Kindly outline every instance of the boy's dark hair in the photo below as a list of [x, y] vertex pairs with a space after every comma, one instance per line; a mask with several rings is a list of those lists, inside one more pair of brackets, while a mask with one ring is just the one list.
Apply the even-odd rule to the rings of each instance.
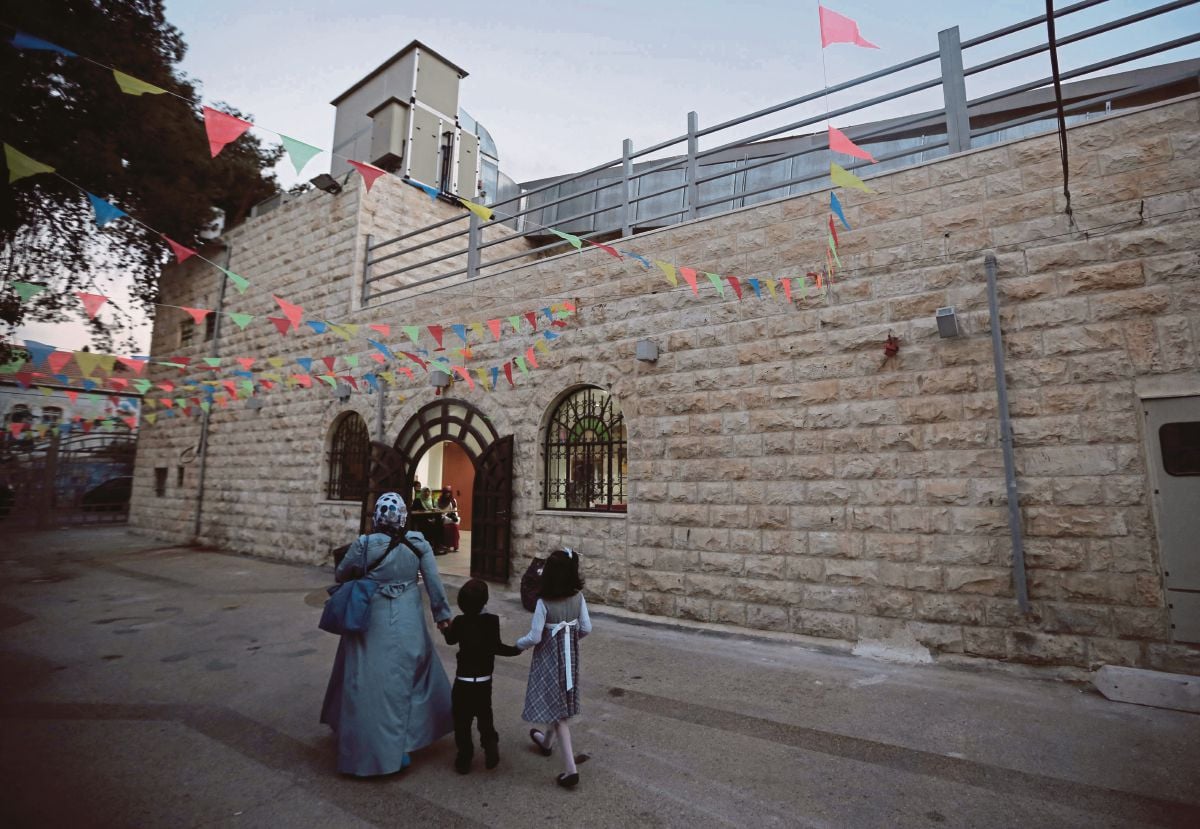
[[569, 552], [561, 549], [551, 553], [542, 572], [539, 595], [544, 601], [569, 597], [582, 590], [584, 583], [579, 573], [579, 554], [573, 551]]
[[472, 578], [461, 587], [458, 594], [458, 605], [464, 614], [471, 615], [478, 614], [488, 602], [489, 592], [486, 582]]

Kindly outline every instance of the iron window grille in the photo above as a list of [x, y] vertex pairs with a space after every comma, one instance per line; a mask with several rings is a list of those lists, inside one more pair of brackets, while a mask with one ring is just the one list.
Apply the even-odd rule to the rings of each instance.
[[597, 387], [585, 387], [572, 392], [559, 403], [551, 416], [545, 442], [545, 508], [578, 511], [625, 512], [627, 507], [625, 488], [627, 469], [627, 438], [623, 415], [612, 396]]
[[327, 489], [327, 500], [360, 501], [366, 496], [370, 446], [367, 428], [363, 419], [356, 413], [348, 413], [338, 421], [330, 444]]

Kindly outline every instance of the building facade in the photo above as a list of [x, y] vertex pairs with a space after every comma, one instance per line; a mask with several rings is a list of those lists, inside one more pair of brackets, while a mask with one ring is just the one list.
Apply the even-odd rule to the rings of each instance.
[[[1185, 407], [1171, 423], [1199, 422], [1200, 376], [1200, 97], [1193, 95], [1070, 128], [1071, 215], [1067, 215], [1057, 134], [1048, 134], [974, 150], [868, 179], [874, 194], [842, 191], [851, 231], [841, 233], [835, 278], [786, 298], [668, 284], [661, 270], [590, 246], [467, 283], [398, 292], [390, 303], [361, 308], [367, 242], [437, 222], [458, 210], [394, 179], [379, 179], [368, 194], [357, 181], [336, 195], [314, 192], [227, 232], [207, 255], [252, 281], [225, 310], [279, 314], [272, 295], [302, 306], [306, 318], [365, 326], [350, 340], [300, 327], [283, 335], [267, 324], [224, 325], [215, 342], [222, 357], [255, 359], [253, 370], [281, 373], [281, 382], [200, 416], [163, 419], [141, 431], [131, 521], [145, 533], [296, 561], [321, 562], [359, 528], [360, 502], [328, 498], [334, 434], [352, 412], [375, 443], [375, 484], [404, 485], [421, 455], [446, 440], [463, 447], [475, 466], [473, 563], [493, 580], [515, 582], [529, 559], [564, 543], [582, 551], [589, 599], [647, 614], [902, 648], [944, 660], [972, 657], [1085, 670], [1112, 663], [1200, 673], [1200, 655], [1177, 577], [1198, 567], [1195, 547], [1170, 547], [1189, 511], [1163, 505], [1160, 494], [1196, 473], [1164, 450], [1165, 432], [1150, 428], [1158, 400]], [[796, 281], [825, 257], [829, 194], [820, 192], [768, 202], [622, 239], [612, 245], [700, 271]], [[426, 332], [433, 323], [446, 332], [445, 352], [469, 343], [465, 366], [513, 366], [548, 325], [511, 327], [498, 339], [469, 325], [550, 307], [560, 323], [526, 371], [468, 385], [469, 371], [438, 387], [400, 349], [424, 347], [429, 361], [439, 354]], [[1030, 609], [1018, 607], [986, 286], [985, 255], [995, 256]], [[396, 383], [286, 387], [297, 358], [373, 351], [362, 335], [370, 324], [388, 324]], [[210, 308], [219, 302], [219, 272], [192, 260], [164, 274], [163, 303]], [[211, 355], [213, 343], [182, 343], [166, 311], [154, 328], [154, 357]], [[207, 471], [155, 494], [155, 473], [199, 446]], [[940, 339], [934, 312], [953, 306], [961, 336]], [[421, 327], [415, 346], [401, 332], [405, 325]], [[469, 334], [451, 345], [456, 323]]]

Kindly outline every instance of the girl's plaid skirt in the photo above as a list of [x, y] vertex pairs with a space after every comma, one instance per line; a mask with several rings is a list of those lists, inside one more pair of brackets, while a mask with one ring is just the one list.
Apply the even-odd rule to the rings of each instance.
[[[522, 718], [527, 722], [540, 724], [547, 723], [576, 716], [580, 712], [579, 693], [579, 642], [577, 628], [572, 625], [553, 638], [546, 629], [541, 640], [535, 647], [531, 662], [525, 704]], [[572, 651], [571, 663], [573, 686], [570, 691], [566, 690], [565, 667], [563, 651], [569, 640]]]

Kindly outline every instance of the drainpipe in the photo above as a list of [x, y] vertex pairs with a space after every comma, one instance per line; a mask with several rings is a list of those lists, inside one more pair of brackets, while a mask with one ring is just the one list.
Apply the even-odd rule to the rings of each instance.
[[[193, 524], [192, 543], [199, 544], [207, 463], [207, 454], [211, 409], [211, 404], [208, 410], [203, 412], [198, 452], [199, 459], [197, 493]], [[224, 301], [228, 281], [223, 271], [219, 278], [220, 282], [213, 334], [209, 356], [218, 358], [220, 350], [220, 340]], [[232, 242], [224, 241], [225, 249], [224, 268], [229, 269], [232, 255]]]
[[1021, 517], [1015, 470], [1013, 443], [1006, 382], [1004, 353], [999, 319], [996, 281], [997, 263], [994, 253], [989, 252], [985, 257], [990, 323], [1001, 432], [1001, 440], [1005, 469], [1006, 494], [1012, 550], [1013, 584], [1018, 604], [1023, 613], [1029, 612]]

